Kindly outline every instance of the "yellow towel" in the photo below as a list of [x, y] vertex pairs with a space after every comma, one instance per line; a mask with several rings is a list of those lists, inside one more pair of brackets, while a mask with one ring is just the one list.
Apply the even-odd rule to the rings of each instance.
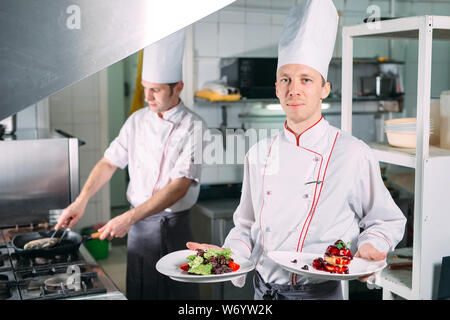
[[129, 114], [130, 115], [137, 110], [141, 109], [144, 105], [144, 89], [142, 85], [142, 81], [141, 77], [143, 61], [143, 50], [139, 51], [138, 65], [136, 73], [135, 88]]
[[241, 99], [241, 95], [239, 94], [232, 94], [224, 96], [214, 91], [207, 89], [203, 89], [196, 92], [195, 93], [195, 97], [205, 99], [213, 102], [216, 101], [237, 101]]

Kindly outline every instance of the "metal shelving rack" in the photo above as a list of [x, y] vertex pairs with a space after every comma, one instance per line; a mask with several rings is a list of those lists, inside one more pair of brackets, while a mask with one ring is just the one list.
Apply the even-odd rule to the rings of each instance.
[[[342, 130], [351, 133], [352, 127], [353, 39], [358, 38], [389, 38], [412, 39], [418, 40], [417, 117], [417, 146], [416, 150], [396, 148], [386, 145], [374, 144], [370, 145], [379, 161], [415, 169], [414, 210], [414, 230], [412, 254], [413, 260], [412, 270], [391, 270], [385, 269], [381, 274], [381, 285], [383, 289], [383, 299], [393, 299], [397, 296], [407, 299], [431, 299], [436, 298], [442, 256], [450, 256], [450, 202], [448, 190], [450, 183], [450, 151], [430, 146], [429, 141], [430, 94], [431, 86], [432, 40], [450, 40], [450, 16], [421, 16], [402, 18], [376, 22], [377, 24], [363, 24], [343, 27], [342, 76]], [[406, 248], [393, 251], [401, 254]]]

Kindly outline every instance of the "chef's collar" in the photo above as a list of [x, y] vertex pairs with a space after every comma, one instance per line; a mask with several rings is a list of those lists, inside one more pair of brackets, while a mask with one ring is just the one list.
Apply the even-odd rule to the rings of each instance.
[[167, 110], [163, 112], [158, 112], [158, 113], [151, 111], [150, 112], [154, 114], [156, 117], [160, 119], [169, 121], [174, 122], [176, 121], [177, 115], [182, 109], [182, 102], [180, 98], [180, 102], [177, 104], [171, 107]]
[[328, 126], [328, 122], [322, 116], [319, 120], [311, 126], [305, 130], [297, 137], [295, 133], [291, 129], [287, 127], [287, 121], [285, 121], [283, 133], [284, 133], [284, 136], [289, 143], [292, 143], [300, 147], [307, 148], [313, 148], [319, 141], [322, 137], [326, 130]]

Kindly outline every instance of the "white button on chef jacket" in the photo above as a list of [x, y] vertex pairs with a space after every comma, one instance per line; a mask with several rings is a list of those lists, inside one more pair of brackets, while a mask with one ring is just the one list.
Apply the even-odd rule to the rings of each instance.
[[[378, 251], [386, 252], [393, 249], [403, 237], [406, 219], [386, 188], [381, 177], [379, 164], [368, 145], [353, 136], [330, 125], [325, 119], [321, 118], [317, 123], [302, 133], [297, 140], [294, 133], [286, 127], [272, 138], [260, 141], [251, 148], [245, 158], [243, 185], [240, 203], [233, 217], [235, 225], [226, 238], [223, 247], [230, 247], [235, 254], [248, 258], [252, 261], [265, 282], [281, 284], [302, 284], [322, 282], [287, 272], [268, 257], [267, 253], [274, 250], [313, 253], [323, 256], [327, 246], [339, 239], [352, 243], [352, 254], [356, 253], [358, 247], [369, 241]], [[234, 285], [241, 286], [245, 283], [245, 276], [233, 281]], [[364, 229], [360, 235], [360, 228]]]
[[127, 192], [127, 199], [134, 208], [147, 201], [156, 192], [168, 184], [171, 180], [182, 177], [190, 178], [194, 181], [190, 186], [186, 195], [164, 211], [177, 212], [189, 209], [194, 205], [198, 198], [200, 186], [202, 143], [203, 135], [207, 127], [203, 120], [181, 103], [165, 112], [160, 116], [146, 107], [134, 112], [126, 121], [119, 134], [104, 153], [104, 157], [111, 161], [116, 166], [123, 169], [128, 165], [130, 180]]

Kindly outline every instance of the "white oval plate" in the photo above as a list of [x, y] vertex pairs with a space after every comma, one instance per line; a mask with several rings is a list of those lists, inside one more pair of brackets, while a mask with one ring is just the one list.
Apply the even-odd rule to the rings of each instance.
[[[332, 274], [328, 272], [314, 269], [312, 265], [314, 259], [321, 257], [323, 258], [323, 254], [311, 253], [303, 253], [283, 251], [272, 251], [267, 254], [271, 259], [287, 271], [308, 277], [317, 279], [330, 280], [354, 280], [380, 271], [387, 266], [386, 260], [376, 261], [371, 261], [360, 258], [353, 258], [352, 262], [348, 265], [349, 269], [349, 274]], [[308, 270], [301, 269], [304, 265], [308, 265]], [[293, 263], [294, 259], [298, 262]]]
[[187, 272], [180, 269], [180, 265], [188, 262], [187, 257], [196, 253], [196, 251], [188, 250], [179, 250], [166, 255], [159, 260], [156, 265], [157, 271], [177, 281], [196, 283], [211, 283], [229, 281], [245, 274], [253, 270], [254, 266], [250, 260], [233, 255], [232, 257], [235, 262], [241, 266], [237, 271], [218, 275], [200, 275], [190, 274]]

